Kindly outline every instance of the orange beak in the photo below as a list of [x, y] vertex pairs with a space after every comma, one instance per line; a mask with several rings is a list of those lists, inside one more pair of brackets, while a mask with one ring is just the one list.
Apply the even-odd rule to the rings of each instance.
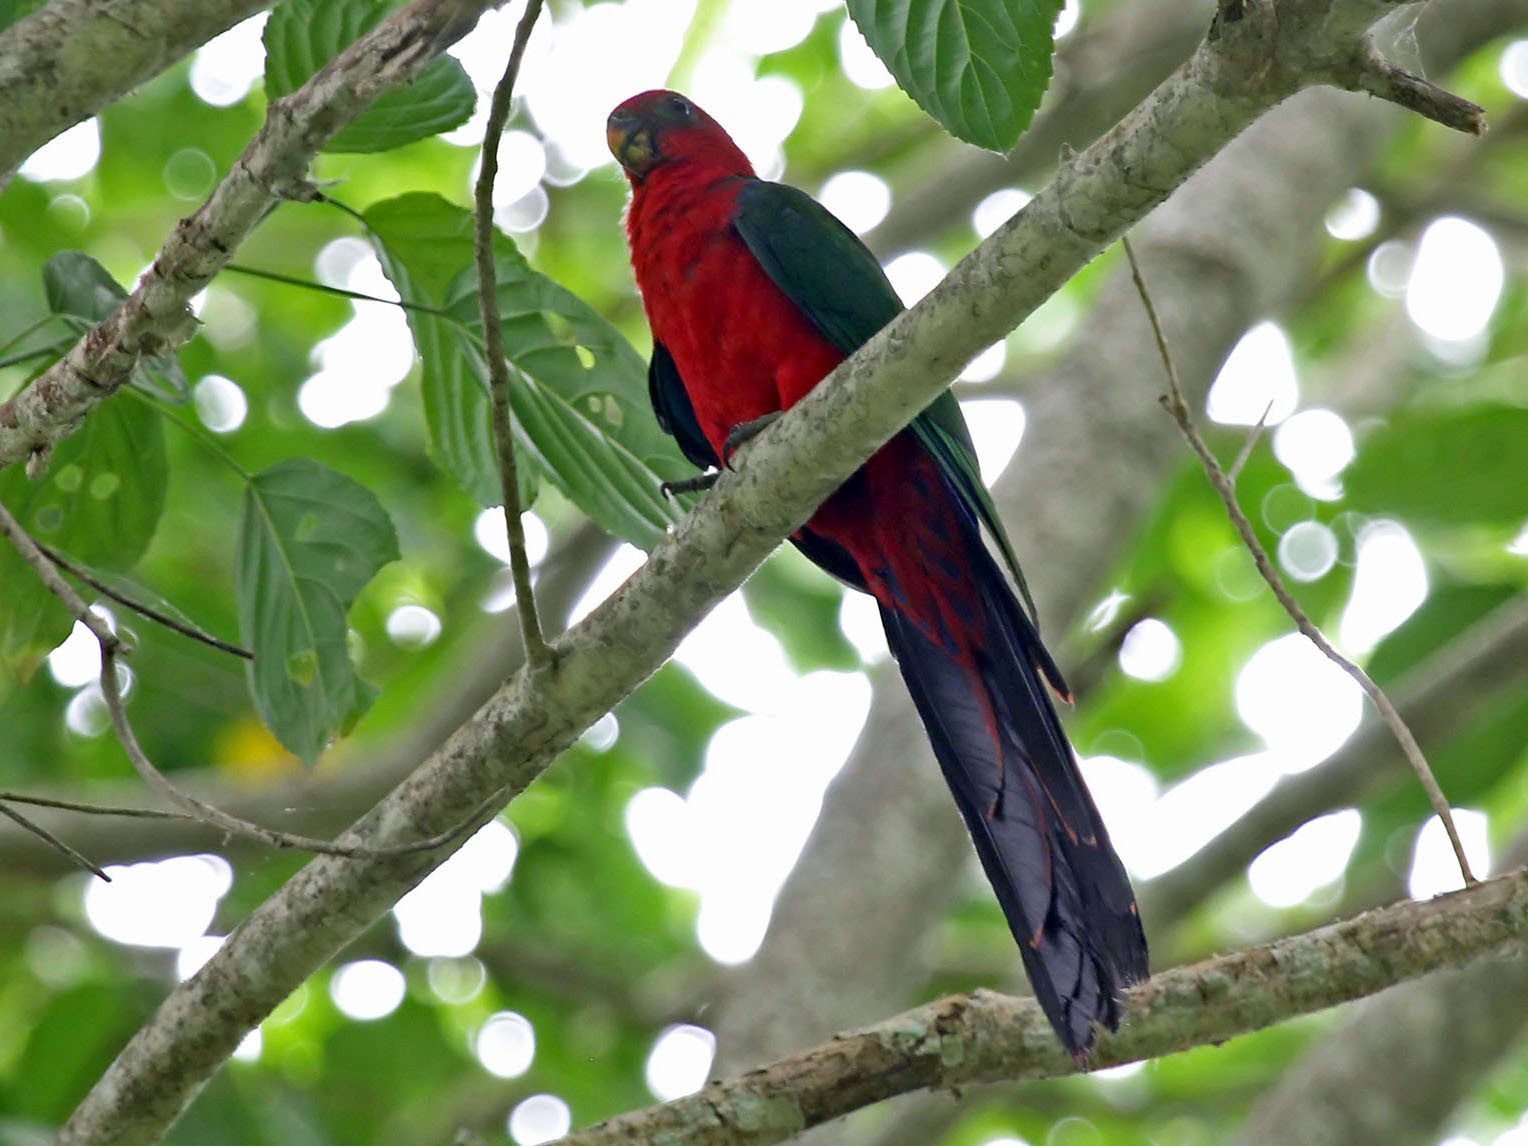
[[607, 122], [607, 143], [616, 160], [631, 174], [641, 176], [653, 167], [659, 156], [650, 130], [642, 123], [639, 117], [619, 109], [612, 113]]

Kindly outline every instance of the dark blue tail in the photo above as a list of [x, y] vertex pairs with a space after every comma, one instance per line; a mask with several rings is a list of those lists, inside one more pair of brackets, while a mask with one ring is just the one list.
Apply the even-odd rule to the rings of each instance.
[[1058, 673], [993, 559], [974, 538], [967, 569], [979, 588], [980, 613], [953, 644], [934, 641], [906, 616], [882, 604], [882, 616], [889, 642], [985, 870], [1020, 949], [1037, 998], [1068, 1052], [1080, 1059], [1092, 1048], [1094, 1022], [1115, 1030], [1120, 1020], [1120, 991], [1149, 975], [1147, 947], [1130, 883], [1083, 781], [1041, 672], [1060, 685]]

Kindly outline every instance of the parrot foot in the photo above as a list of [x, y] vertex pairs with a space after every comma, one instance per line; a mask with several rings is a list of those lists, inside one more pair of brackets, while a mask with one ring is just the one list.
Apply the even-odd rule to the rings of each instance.
[[715, 471], [700, 474], [690, 478], [676, 481], [664, 481], [659, 485], [660, 493], [666, 498], [672, 498], [680, 494], [703, 492], [710, 489], [715, 483], [720, 475]]
[[736, 425], [729, 431], [725, 443], [726, 454], [729, 461], [736, 451], [756, 437], [770, 425], [779, 418], [781, 411], [774, 411]]

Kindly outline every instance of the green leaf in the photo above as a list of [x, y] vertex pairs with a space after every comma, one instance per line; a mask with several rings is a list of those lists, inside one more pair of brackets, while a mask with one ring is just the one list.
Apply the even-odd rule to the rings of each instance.
[[1061, 0], [848, 0], [848, 11], [869, 44], [906, 93], [955, 137], [1002, 153], [1012, 148], [1038, 107], [1050, 79], [1054, 23], [1062, 8]]
[[[499, 313], [507, 358], [514, 369], [510, 396], [519, 443], [531, 462], [604, 529], [646, 548], [679, 516], [678, 508], [660, 497], [658, 483], [690, 470], [652, 416], [647, 395], [645, 363], [625, 338], [581, 299], [530, 267], [506, 235], [495, 233]], [[440, 309], [442, 316], [412, 311], [409, 317], [424, 364], [424, 398], [433, 444], [447, 469], [485, 505], [501, 502], [490, 430], [487, 367], [472, 257], [472, 214], [432, 194], [412, 194], [375, 205], [366, 213], [386, 272], [405, 299]]]
[[43, 7], [47, 0], [0, 0], [0, 31], [5, 29]]
[[[128, 293], [95, 259], [79, 251], [65, 250], [52, 256], [43, 268], [45, 297], [50, 311], [61, 318], [77, 334], [83, 334], [114, 311]], [[175, 353], [139, 361], [133, 368], [130, 382], [146, 392], [176, 403], [184, 402], [189, 394], [189, 384]]]
[[[485, 383], [462, 348], [463, 331], [453, 319], [412, 309], [407, 317], [423, 365], [421, 388], [432, 456], [481, 506], [500, 505], [503, 496], [491, 426], [491, 408]], [[403, 299], [420, 303], [432, 296], [422, 283], [428, 282], [428, 267], [423, 278], [416, 277], [411, 264], [393, 255], [385, 244], [377, 248], [385, 272]], [[520, 465], [522, 506], [532, 504], [536, 485], [533, 465]]]
[[[427, 65], [409, 85], [384, 92], [366, 110], [325, 145], [325, 151], [370, 153], [392, 149], [458, 127], [472, 115], [476, 101], [475, 87], [457, 60], [443, 55]], [[396, 5], [378, 0], [287, 0], [272, 11], [265, 28], [266, 65], [265, 82], [267, 97], [274, 100], [295, 90], [357, 38], [377, 25]]]
[[[160, 415], [143, 400], [119, 395], [95, 408], [78, 432], [59, 441], [44, 476], [34, 483], [19, 466], [0, 472], [0, 499], [37, 541], [94, 567], [121, 571], [132, 567], [147, 549], [165, 505], [167, 466]], [[68, 634], [72, 621], [65, 607], [50, 594], [12, 546], [0, 542], [0, 585], [5, 586], [4, 607], [0, 609], [0, 664], [25, 676]]]
[[1351, 505], [1367, 512], [1391, 514], [1416, 524], [1435, 526], [1492, 523], [1520, 523], [1528, 513], [1528, 408], [1501, 405], [1484, 405], [1459, 408], [1427, 408], [1402, 413], [1363, 442], [1353, 465], [1342, 475]]
[[252, 478], [246, 492], [237, 563], [237, 596], [242, 641], [256, 656], [249, 668], [249, 681], [259, 714], [284, 745], [311, 764], [334, 736], [348, 729], [369, 707], [377, 692], [358, 677], [349, 657], [347, 614], [357, 595], [381, 567], [400, 556], [392, 521], [370, 491], [344, 475], [306, 458], [279, 463]]

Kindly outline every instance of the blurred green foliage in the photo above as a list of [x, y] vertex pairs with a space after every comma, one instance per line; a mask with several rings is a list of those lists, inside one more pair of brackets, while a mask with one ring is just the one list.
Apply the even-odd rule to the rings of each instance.
[[[643, 1069], [655, 1036], [672, 1021], [705, 1023], [727, 980], [695, 941], [696, 894], [655, 880], [637, 856], [624, 824], [630, 797], [648, 786], [687, 792], [716, 729], [741, 714], [680, 664], [668, 664], [618, 710], [615, 740], [581, 742], [506, 812], [521, 845], [509, 885], [483, 899], [483, 938], [471, 958], [450, 960], [411, 955], [385, 918], [341, 958], [384, 958], [405, 972], [406, 1001], [386, 1018], [363, 1023], [338, 1011], [322, 971], [265, 1024], [259, 1061], [234, 1061], [205, 1090], [168, 1141], [302, 1144], [451, 1141], [460, 1131], [504, 1143], [506, 1113], [529, 1094], [559, 1094], [580, 1125], [651, 1101]], [[55, 453], [44, 481], [0, 473], [0, 498], [45, 539], [230, 639], [239, 632], [237, 552], [246, 475], [321, 461], [333, 482], [365, 488], [396, 529], [400, 558], [359, 590], [344, 639], [356, 672], [382, 693], [318, 777], [355, 768], [422, 725], [475, 666], [485, 629], [512, 621], [481, 606], [505, 591], [504, 567], [473, 540], [480, 506], [439, 450], [418, 363], [379, 415], [329, 430], [311, 423], [297, 405], [317, 345], [351, 320], [353, 303], [331, 292], [231, 271], [213, 282], [200, 309], [203, 332], [177, 355], [190, 386], [215, 373], [243, 389], [248, 415], [231, 433], [209, 432], [194, 402], [127, 392], [102, 406]], [[1509, 251], [1509, 284], [1473, 362], [1452, 365], [1412, 340], [1377, 404], [1353, 412], [1358, 453], [1336, 500], [1309, 498], [1264, 443], [1250, 457], [1239, 492], [1267, 546], [1303, 520], [1331, 527], [1339, 550], [1330, 571], [1293, 589], [1318, 624], [1335, 626], [1351, 594], [1358, 532], [1373, 516], [1399, 519], [1421, 545], [1432, 589], [1425, 603], [1368, 657], [1381, 683], [1397, 682], [1525, 588], [1521, 532], [1528, 515], [1527, 289]], [[1187, 455], [1122, 563], [1099, 574], [1098, 591], [1124, 594], [1121, 618], [1163, 620], [1182, 644], [1182, 663], [1158, 682], [1118, 672], [1119, 620], [1074, 635], [1101, 666], [1071, 726], [1080, 749], [1131, 757], [1165, 787], [1259, 744], [1235, 713], [1233, 684], [1248, 656], [1290, 626], [1256, 581], [1218, 502]], [[184, 62], [100, 114], [102, 160], [87, 176], [61, 184], [16, 178], [0, 197], [0, 344], [24, 335], [8, 354], [56, 343], [58, 314], [94, 315], [79, 294], [138, 276], [177, 219], [194, 208], [263, 120], [263, 92], [221, 109], [196, 97]], [[0, 1143], [33, 1143], [59, 1123], [174, 982], [173, 952], [114, 944], [87, 923], [79, 873], [45, 879], [0, 875]], [[1260, 1093], [1331, 1020], [1323, 1015], [1114, 1077], [969, 1095], [942, 1141], [962, 1146], [1009, 1134], [1047, 1145], [1222, 1142]], [[1493, 48], [1465, 68], [1464, 90], [1517, 127], [1492, 136], [1467, 187], [1431, 178], [1456, 160], [1460, 145], [1430, 125], [1406, 129], [1369, 184], [1383, 211], [1374, 236], [1329, 244], [1323, 279], [1283, 322], [1303, 376], [1320, 378], [1395, 329], [1401, 303], [1370, 289], [1365, 260], [1382, 241], [1413, 243], [1431, 217], [1483, 204], [1520, 226], [1528, 163]], [[670, 510], [640, 483], [670, 472], [642, 407], [639, 349], [647, 343], [618, 225], [625, 186], [609, 168], [548, 191], [549, 215], [503, 259], [540, 297], [572, 300], [619, 378], [607, 377], [636, 460], [600, 523], [637, 541], [656, 538]], [[301, 767], [260, 722], [238, 662], [112, 607], [136, 645], [131, 712], [147, 751], [166, 770], [228, 792], [290, 780]], [[72, 731], [65, 718], [82, 694], [38, 666], [69, 626], [8, 550], [0, 550], [0, 787], [46, 786], [85, 798], [130, 775], [121, 751], [96, 722]], [[373, 223], [411, 202], [464, 219], [474, 152], [385, 119], [376, 127], [390, 151], [322, 156], [313, 174], [350, 213], [324, 204], [281, 205], [236, 257], [246, 267], [310, 282], [329, 243], [369, 238], [354, 211]], [[842, 75], [835, 9], [798, 45], [758, 63], [802, 88], [806, 109], [787, 146], [788, 178], [812, 189], [847, 167], [882, 173], [897, 194], [939, 177], [950, 145], [899, 90], [861, 91]], [[1424, 801], [1399, 771], [1368, 805], [1348, 874], [1310, 903], [1280, 911], [1260, 903], [1237, 873], [1174, 937], [1180, 949], [1225, 948], [1400, 892]], [[1528, 787], [1528, 706], [1520, 680], [1466, 707], [1468, 719], [1433, 750], [1434, 763], [1456, 802], [1488, 813], [1498, 850], [1520, 826]], [[840, 589], [787, 549], [743, 590], [753, 619], [777, 634], [794, 670], [860, 667], [839, 623]], [[943, 926], [930, 991], [1005, 983], [1013, 965], [1011, 937], [976, 879]], [[492, 1077], [472, 1053], [477, 1030], [501, 1009], [525, 1015], [537, 1032], [534, 1064], [518, 1079]], [[242, 853], [212, 932], [224, 934], [297, 869], [294, 856]], [[1472, 1123], [1488, 1130], [1520, 1114], [1528, 1060], [1521, 1054], [1479, 1093]], [[555, 556], [581, 522], [576, 481], [542, 481], [537, 504]], [[440, 620], [439, 637], [421, 647], [388, 634], [398, 605], [424, 605]], [[705, 54], [726, 5], [702, 0], [680, 78]], [[998, 393], [1056, 353], [1015, 335]], [[974, 241], [966, 225], [926, 237], [926, 247], [950, 259]], [[1090, 268], [1062, 296], [1076, 313], [1090, 306], [1103, 270]], [[466, 268], [458, 242], [427, 301], [438, 306]], [[15, 391], [46, 358], [0, 367], [0, 397]], [[399, 255], [418, 282], [443, 245]], [[1210, 440], [1223, 457], [1235, 456], [1242, 434], [1215, 428]], [[559, 370], [587, 339], [558, 340]], [[91, 853], [92, 821], [81, 818], [74, 843]], [[489, 472], [464, 482], [484, 501]], [[1317, 385], [1306, 403], [1342, 405]], [[555, 574], [582, 587], [593, 568]], [[295, 4], [276, 28], [297, 35]], [[1080, 35], [1107, 5], [1087, 6]], [[454, 995], [451, 977], [482, 987]], [[522, 108], [512, 125], [537, 130]]]

